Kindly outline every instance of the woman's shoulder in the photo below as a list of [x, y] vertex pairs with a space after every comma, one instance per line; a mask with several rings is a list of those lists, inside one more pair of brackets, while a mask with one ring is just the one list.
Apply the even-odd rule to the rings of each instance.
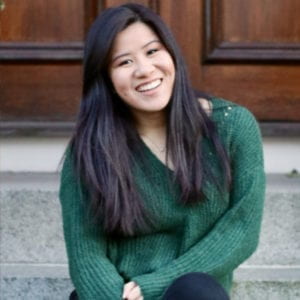
[[259, 125], [254, 114], [250, 110], [243, 106], [228, 100], [221, 98], [212, 98], [208, 100], [212, 103], [211, 104], [212, 109], [211, 118], [217, 126], [218, 132], [221, 137], [228, 138], [230, 142], [235, 144], [241, 142], [248, 143], [247, 139], [251, 140], [251, 137], [258, 139], [261, 135]]
[[223, 113], [227, 116], [226, 112], [231, 111], [235, 113], [239, 112], [240, 113], [245, 112], [243, 113], [249, 112], [246, 108], [238, 104], [228, 100], [221, 98], [215, 97], [205, 98], [199, 97], [198, 100], [204, 110], [209, 116], [217, 114]]
[[208, 100], [211, 104], [210, 103], [211, 109], [211, 116], [213, 119], [225, 121], [226, 120], [230, 121], [230, 123], [234, 122], [241, 123], [247, 123], [249, 122], [254, 123], [252, 122], [257, 123], [256, 119], [252, 112], [247, 108], [241, 105], [231, 101], [221, 98], [213, 97]]
[[218, 112], [217, 113], [228, 110], [244, 108], [244, 107], [236, 103], [226, 99], [217, 97], [211, 97], [210, 99], [206, 99], [209, 101], [212, 108], [212, 112], [214, 113]]

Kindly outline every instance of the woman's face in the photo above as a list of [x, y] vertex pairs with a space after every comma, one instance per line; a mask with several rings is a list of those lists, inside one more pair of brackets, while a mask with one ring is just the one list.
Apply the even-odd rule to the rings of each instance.
[[173, 60], [171, 56], [152, 29], [143, 23], [137, 22], [129, 26], [117, 35], [113, 45], [109, 70], [110, 77], [115, 90], [120, 97], [131, 109], [135, 114], [159, 112], [163, 111], [169, 102], [172, 94], [175, 75], [175, 68]]

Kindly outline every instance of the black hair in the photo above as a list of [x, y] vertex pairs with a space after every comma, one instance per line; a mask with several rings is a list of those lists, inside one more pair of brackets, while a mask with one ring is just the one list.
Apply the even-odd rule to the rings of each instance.
[[153, 225], [152, 218], [144, 207], [136, 187], [132, 169], [141, 140], [133, 123], [130, 111], [114, 92], [108, 72], [112, 47], [117, 34], [135, 22], [141, 22], [149, 26], [157, 35], [172, 57], [176, 69], [173, 94], [166, 110], [167, 118], [167, 159], [170, 158], [174, 167], [174, 180], [179, 184], [181, 191], [180, 201], [187, 204], [203, 200], [203, 182], [207, 173], [204, 162], [201, 144], [201, 138], [208, 138], [214, 146], [224, 173], [225, 181], [229, 187], [230, 179], [230, 169], [228, 157], [218, 137], [214, 124], [196, 100], [197, 96], [191, 86], [182, 54], [171, 32], [159, 16], [146, 7], [136, 4], [126, 4], [120, 6], [106, 9], [93, 23], [87, 36], [84, 53], [83, 91], [81, 104], [75, 131], [70, 143], [71, 152], [78, 176], [88, 190], [90, 211], [95, 219], [101, 221], [102, 227], [108, 235], [119, 235], [130, 236], [141, 230], [145, 230]]

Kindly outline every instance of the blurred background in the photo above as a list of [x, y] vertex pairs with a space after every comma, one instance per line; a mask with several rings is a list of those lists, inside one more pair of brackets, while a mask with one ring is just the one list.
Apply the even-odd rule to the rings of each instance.
[[236, 271], [233, 299], [300, 299], [300, 150], [300, 0], [147, 0], [133, 1], [111, 0], [0, 0], [0, 218], [0, 299], [67, 299], [72, 286], [69, 279], [61, 223], [58, 194], [60, 162], [73, 129], [81, 95], [82, 64], [83, 46], [86, 33], [93, 20], [104, 8], [128, 2], [144, 4], [159, 13], [175, 34], [186, 60], [194, 87], [209, 94], [221, 97], [243, 105], [253, 112], [259, 122], [263, 135], [265, 166], [267, 177], [267, 195], [261, 242], [258, 251]]

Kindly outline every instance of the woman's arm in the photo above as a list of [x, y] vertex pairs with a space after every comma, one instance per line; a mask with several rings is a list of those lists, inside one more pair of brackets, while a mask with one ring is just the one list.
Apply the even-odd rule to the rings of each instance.
[[62, 210], [64, 234], [69, 264], [70, 275], [80, 300], [96, 300], [94, 299], [112, 300], [121, 299], [124, 283], [123, 279], [118, 273], [116, 269], [106, 256], [106, 240], [100, 235], [100, 231], [94, 226], [88, 225], [85, 219], [82, 191], [74, 175], [72, 164], [69, 152], [67, 153], [61, 176], [60, 198]]
[[259, 130], [256, 122], [253, 116], [246, 109], [238, 107], [237, 111], [234, 115], [234, 121], [229, 121], [229, 115], [226, 122], [233, 122], [232, 126], [231, 153], [233, 181], [230, 197], [230, 207], [227, 211], [216, 223], [213, 228], [205, 237], [186, 252], [168, 265], [152, 273], [141, 275], [131, 279], [140, 286], [145, 299], [159, 299], [166, 287], [169, 286], [174, 279], [188, 272], [205, 272], [216, 277], [221, 277], [231, 272], [254, 252], [257, 246], [259, 237], [263, 206], [265, 187], [265, 176], [263, 166], [262, 144]]

